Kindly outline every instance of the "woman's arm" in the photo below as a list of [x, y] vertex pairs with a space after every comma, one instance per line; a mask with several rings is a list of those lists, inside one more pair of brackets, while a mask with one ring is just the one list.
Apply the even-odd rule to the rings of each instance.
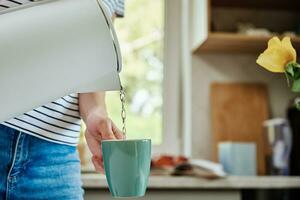
[[89, 148], [93, 156], [92, 161], [95, 167], [96, 171], [103, 172], [103, 166], [101, 146], [101, 140], [110, 139], [123, 139], [123, 134], [108, 116], [107, 113], [105, 101], [105, 92], [97, 92], [91, 93], [79, 94], [79, 103], [80, 113], [85, 123], [87, 128], [85, 134], [86, 140]]
[[[101, 146], [101, 140], [110, 139], [123, 139], [123, 134], [116, 126], [113, 122], [108, 116], [106, 108], [105, 99], [105, 92], [97, 92], [91, 93], [79, 94], [79, 105], [80, 113], [82, 118], [86, 124], [87, 128], [85, 134], [86, 140], [89, 148], [93, 156], [92, 161], [96, 170], [97, 171], [102, 172], [104, 171], [102, 155]], [[114, 5], [117, 5], [116, 0], [103, 0], [104, 3], [110, 10], [113, 22], [117, 14], [117, 8], [113, 8], [116, 10], [112, 10]], [[125, 4], [123, 0], [117, 2], [123, 4]], [[118, 12], [118, 16], [122, 16], [122, 12]]]

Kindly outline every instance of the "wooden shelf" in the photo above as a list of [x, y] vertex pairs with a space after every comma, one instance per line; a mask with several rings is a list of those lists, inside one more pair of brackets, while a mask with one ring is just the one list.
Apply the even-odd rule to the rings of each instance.
[[[207, 39], [198, 47], [193, 50], [193, 53], [197, 54], [198, 53], [247, 53], [258, 54], [265, 50], [267, 46], [268, 41], [271, 37], [254, 36], [242, 35], [243, 34], [229, 33], [216, 32], [214, 33], [209, 33]], [[300, 37], [293, 37], [292, 40], [293, 45], [297, 52], [300, 52]]]
[[212, 6], [217, 7], [231, 7], [231, 8], [235, 7], [240, 8], [255, 9], [274, 10], [272, 9], [279, 10], [284, 10], [299, 11], [300, 5], [300, 1], [298, 0], [287, 0], [283, 1], [265, 0], [211, 0]]

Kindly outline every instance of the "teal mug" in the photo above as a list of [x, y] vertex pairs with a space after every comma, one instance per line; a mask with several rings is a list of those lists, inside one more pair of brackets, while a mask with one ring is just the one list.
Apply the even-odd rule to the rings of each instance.
[[150, 173], [151, 157], [151, 139], [142, 139], [140, 140], [106, 140], [102, 141], [102, 148], [104, 165], [106, 176], [110, 191], [113, 197], [141, 197], [145, 195], [146, 190], [148, 182], [148, 178]]

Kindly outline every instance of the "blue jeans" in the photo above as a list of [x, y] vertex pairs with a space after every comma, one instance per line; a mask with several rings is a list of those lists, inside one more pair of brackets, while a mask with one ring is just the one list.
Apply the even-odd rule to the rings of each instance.
[[42, 199], [49, 200], [72, 200], [83, 199], [83, 193], [80, 175], [80, 164], [77, 152], [76, 147], [52, 143], [24, 133], [12, 129], [0, 124], [0, 200], [38, 200]]

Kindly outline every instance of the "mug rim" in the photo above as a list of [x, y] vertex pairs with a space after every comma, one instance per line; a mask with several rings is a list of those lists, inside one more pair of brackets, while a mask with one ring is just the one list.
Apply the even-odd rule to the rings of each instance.
[[114, 139], [111, 139], [107, 140], [103, 140], [100, 142], [123, 142], [138, 141], [151, 141], [151, 139], [119, 139], [121, 140]]

